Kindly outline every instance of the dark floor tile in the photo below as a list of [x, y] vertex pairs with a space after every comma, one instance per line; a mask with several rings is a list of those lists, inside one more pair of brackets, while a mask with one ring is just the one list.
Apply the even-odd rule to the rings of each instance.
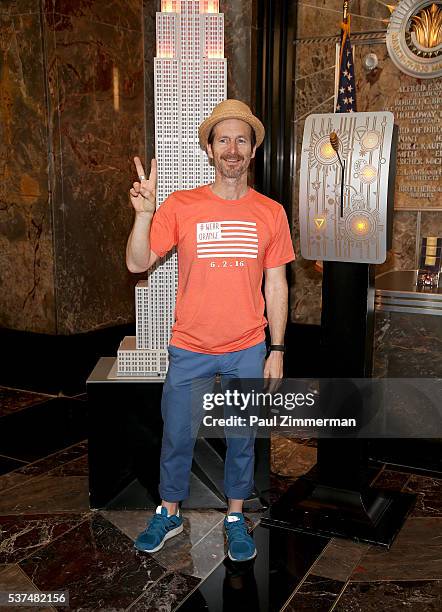
[[[4, 492], [7, 489], [27, 482], [32, 478], [40, 476], [64, 464], [84, 456], [83, 463], [87, 461], [87, 452], [88, 448], [87, 439], [77, 444], [57, 452], [44, 458], [31, 463], [26, 463], [20, 462], [19, 467], [12, 472], [0, 476], [0, 492]], [[82, 470], [85, 476], [87, 473], [86, 469]]]
[[195, 589], [179, 608], [179, 612], [222, 612], [229, 611], [234, 612], [241, 610], [241, 612], [268, 612], [273, 609], [269, 605], [268, 558], [262, 558], [262, 550], [260, 549], [256, 558], [250, 562], [235, 563], [226, 558], [209, 576], [199, 587]]
[[364, 583], [348, 583], [333, 612], [379, 612], [386, 609], [390, 612], [401, 612], [405, 611], [418, 612], [439, 612], [442, 608], [442, 580], [433, 580], [429, 581], [388, 581]]
[[292, 598], [284, 610], [288, 612], [296, 612], [300, 610], [304, 610], [310, 612], [314, 611], [321, 612], [328, 612], [344, 587], [345, 582], [338, 581], [311, 575], [309, 575]]
[[[186, 574], [203, 579], [221, 563], [225, 556], [223, 526], [224, 513], [213, 510], [183, 510], [184, 529], [182, 533], [168, 541], [161, 550], [152, 555], [156, 561], [170, 572]], [[99, 511], [105, 518], [134, 540], [141, 531], [146, 528], [146, 523], [156, 508], [148, 510], [138, 511]]]
[[[0, 475], [3, 475], [22, 467], [28, 463], [8, 457], [0, 456]], [[0, 489], [1, 491], [1, 484]], [[0, 477], [1, 482], [1, 476]]]
[[24, 482], [7, 490], [0, 500], [0, 515], [63, 512], [80, 512], [89, 510], [89, 486], [87, 472], [87, 455], [59, 467], [41, 476], [26, 478]]
[[[0, 566], [0, 591], [12, 593], [35, 593], [39, 591], [32, 582], [16, 564]], [[48, 606], [28, 606], [21, 603], [20, 605], [16, 606], [9, 605], [3, 609], [7, 612], [50, 612], [55, 611], [55, 608]]]
[[[272, 610], [279, 610], [279, 606], [283, 604], [288, 599], [305, 575], [311, 568], [329, 542], [329, 538], [309, 535], [272, 527], [269, 531], [269, 546], [270, 572], [269, 599]], [[265, 529], [261, 527], [260, 531]]]
[[0, 432], [0, 453], [8, 456], [27, 461], [34, 461], [79, 442], [87, 438], [87, 415], [88, 403], [66, 398], [57, 398], [8, 415], [2, 418]]
[[350, 580], [358, 582], [368, 582], [380, 580], [433, 580], [442, 577], [442, 559], [441, 552], [442, 530], [442, 518], [429, 518], [409, 518], [405, 523], [393, 544], [389, 550], [374, 546], [370, 547], [352, 573]]
[[416, 504], [411, 516], [415, 517], [428, 517], [426, 516], [442, 517], [442, 480], [439, 479], [413, 475], [408, 481], [403, 491], [418, 493]]
[[9, 388], [0, 386], [0, 417], [16, 412], [30, 406], [47, 401], [52, 398], [51, 396], [18, 389]]
[[69, 591], [71, 609], [112, 610], [126, 609], [145, 591], [165, 574], [165, 570], [150, 555], [136, 551], [131, 540], [103, 517], [95, 513], [85, 521], [35, 554], [20, 563], [20, 566], [41, 591], [64, 590]]
[[376, 488], [392, 490], [397, 491], [401, 491], [409, 479], [411, 474], [384, 469], [379, 474], [374, 480], [371, 486]]
[[127, 610], [131, 612], [152, 612], [161, 610], [161, 612], [172, 612], [200, 583], [200, 579], [191, 576], [178, 573], [167, 573], [158, 580], [133, 604]]
[[317, 576], [322, 577], [341, 582], [346, 582], [349, 578], [355, 568], [359, 563], [362, 556], [368, 552], [370, 545], [366, 544], [362, 544], [349, 540], [341, 538], [333, 538], [324, 550], [312, 568], [311, 573]]
[[72, 528], [76, 526], [87, 517], [88, 513], [77, 514], [71, 513], [60, 513], [58, 514], [38, 514], [22, 516], [0, 516], [0, 564], [15, 563], [35, 553]]
[[25, 467], [22, 471], [23, 474], [31, 476], [37, 476], [81, 458], [83, 461], [87, 459], [88, 447], [88, 440], [84, 440], [73, 445], [63, 449]]
[[179, 612], [196, 612], [200, 610], [210, 610], [210, 612], [221, 612], [239, 610], [243, 612], [268, 612], [279, 611], [281, 607], [289, 598], [328, 542], [326, 538], [316, 537], [274, 528], [269, 529], [258, 526], [252, 531], [258, 555], [253, 561], [244, 563], [235, 563], [226, 558], [208, 577], [184, 603]]

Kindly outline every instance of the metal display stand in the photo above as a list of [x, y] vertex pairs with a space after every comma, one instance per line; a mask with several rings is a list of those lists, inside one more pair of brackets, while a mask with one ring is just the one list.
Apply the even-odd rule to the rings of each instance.
[[[306, 119], [301, 162], [300, 207], [301, 253], [307, 259], [323, 259], [322, 309], [321, 330], [322, 377], [342, 379], [371, 377], [374, 336], [374, 274], [370, 263], [381, 263], [385, 258], [391, 235], [391, 214], [393, 203], [397, 133], [391, 112], [312, 115]], [[261, 524], [321, 535], [346, 537], [389, 547], [393, 541], [414, 504], [416, 496], [371, 488], [366, 439], [319, 439], [317, 464], [311, 472], [298, 480], [269, 511]], [[341, 172], [340, 157], [344, 160], [345, 173]]]

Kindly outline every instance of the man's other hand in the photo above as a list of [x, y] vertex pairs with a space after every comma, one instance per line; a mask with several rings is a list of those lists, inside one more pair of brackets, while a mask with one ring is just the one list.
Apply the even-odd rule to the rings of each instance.
[[279, 388], [283, 375], [283, 352], [279, 351], [272, 351], [267, 358], [264, 367], [264, 387], [267, 392], [273, 393]]

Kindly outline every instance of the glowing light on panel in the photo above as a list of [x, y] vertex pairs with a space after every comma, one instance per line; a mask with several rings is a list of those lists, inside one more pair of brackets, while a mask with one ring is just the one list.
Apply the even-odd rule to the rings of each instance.
[[335, 156], [335, 152], [333, 148], [329, 142], [324, 142], [326, 143], [323, 143], [320, 149], [320, 153], [323, 158], [327, 159], [331, 159]]
[[377, 132], [373, 131], [367, 131], [363, 136], [361, 140], [361, 143], [366, 150], [372, 150], [378, 147], [380, 140], [380, 136]]
[[370, 225], [367, 219], [363, 218], [359, 218], [357, 217], [353, 219], [352, 226], [353, 233], [359, 236], [364, 236], [368, 233], [370, 229]]
[[377, 170], [372, 165], [366, 164], [360, 173], [360, 180], [364, 183], [368, 184], [373, 182], [376, 178], [377, 174]]
[[317, 229], [320, 230], [325, 228], [325, 224], [326, 220], [325, 217], [314, 217], [314, 222]]
[[326, 165], [331, 165], [337, 162], [337, 157], [335, 152], [330, 142], [329, 134], [321, 137], [315, 142], [313, 154], [315, 161], [321, 164]]

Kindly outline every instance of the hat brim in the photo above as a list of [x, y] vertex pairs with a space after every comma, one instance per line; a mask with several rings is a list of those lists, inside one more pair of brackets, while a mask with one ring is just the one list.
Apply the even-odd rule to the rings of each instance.
[[264, 139], [265, 133], [265, 128], [259, 119], [252, 115], [239, 112], [237, 113], [229, 113], [224, 116], [209, 117], [203, 121], [199, 128], [199, 144], [203, 150], [207, 150], [208, 138], [213, 127], [222, 121], [230, 119], [237, 119], [242, 120], [249, 124], [255, 132], [256, 140], [256, 145], [257, 147], [261, 145]]

